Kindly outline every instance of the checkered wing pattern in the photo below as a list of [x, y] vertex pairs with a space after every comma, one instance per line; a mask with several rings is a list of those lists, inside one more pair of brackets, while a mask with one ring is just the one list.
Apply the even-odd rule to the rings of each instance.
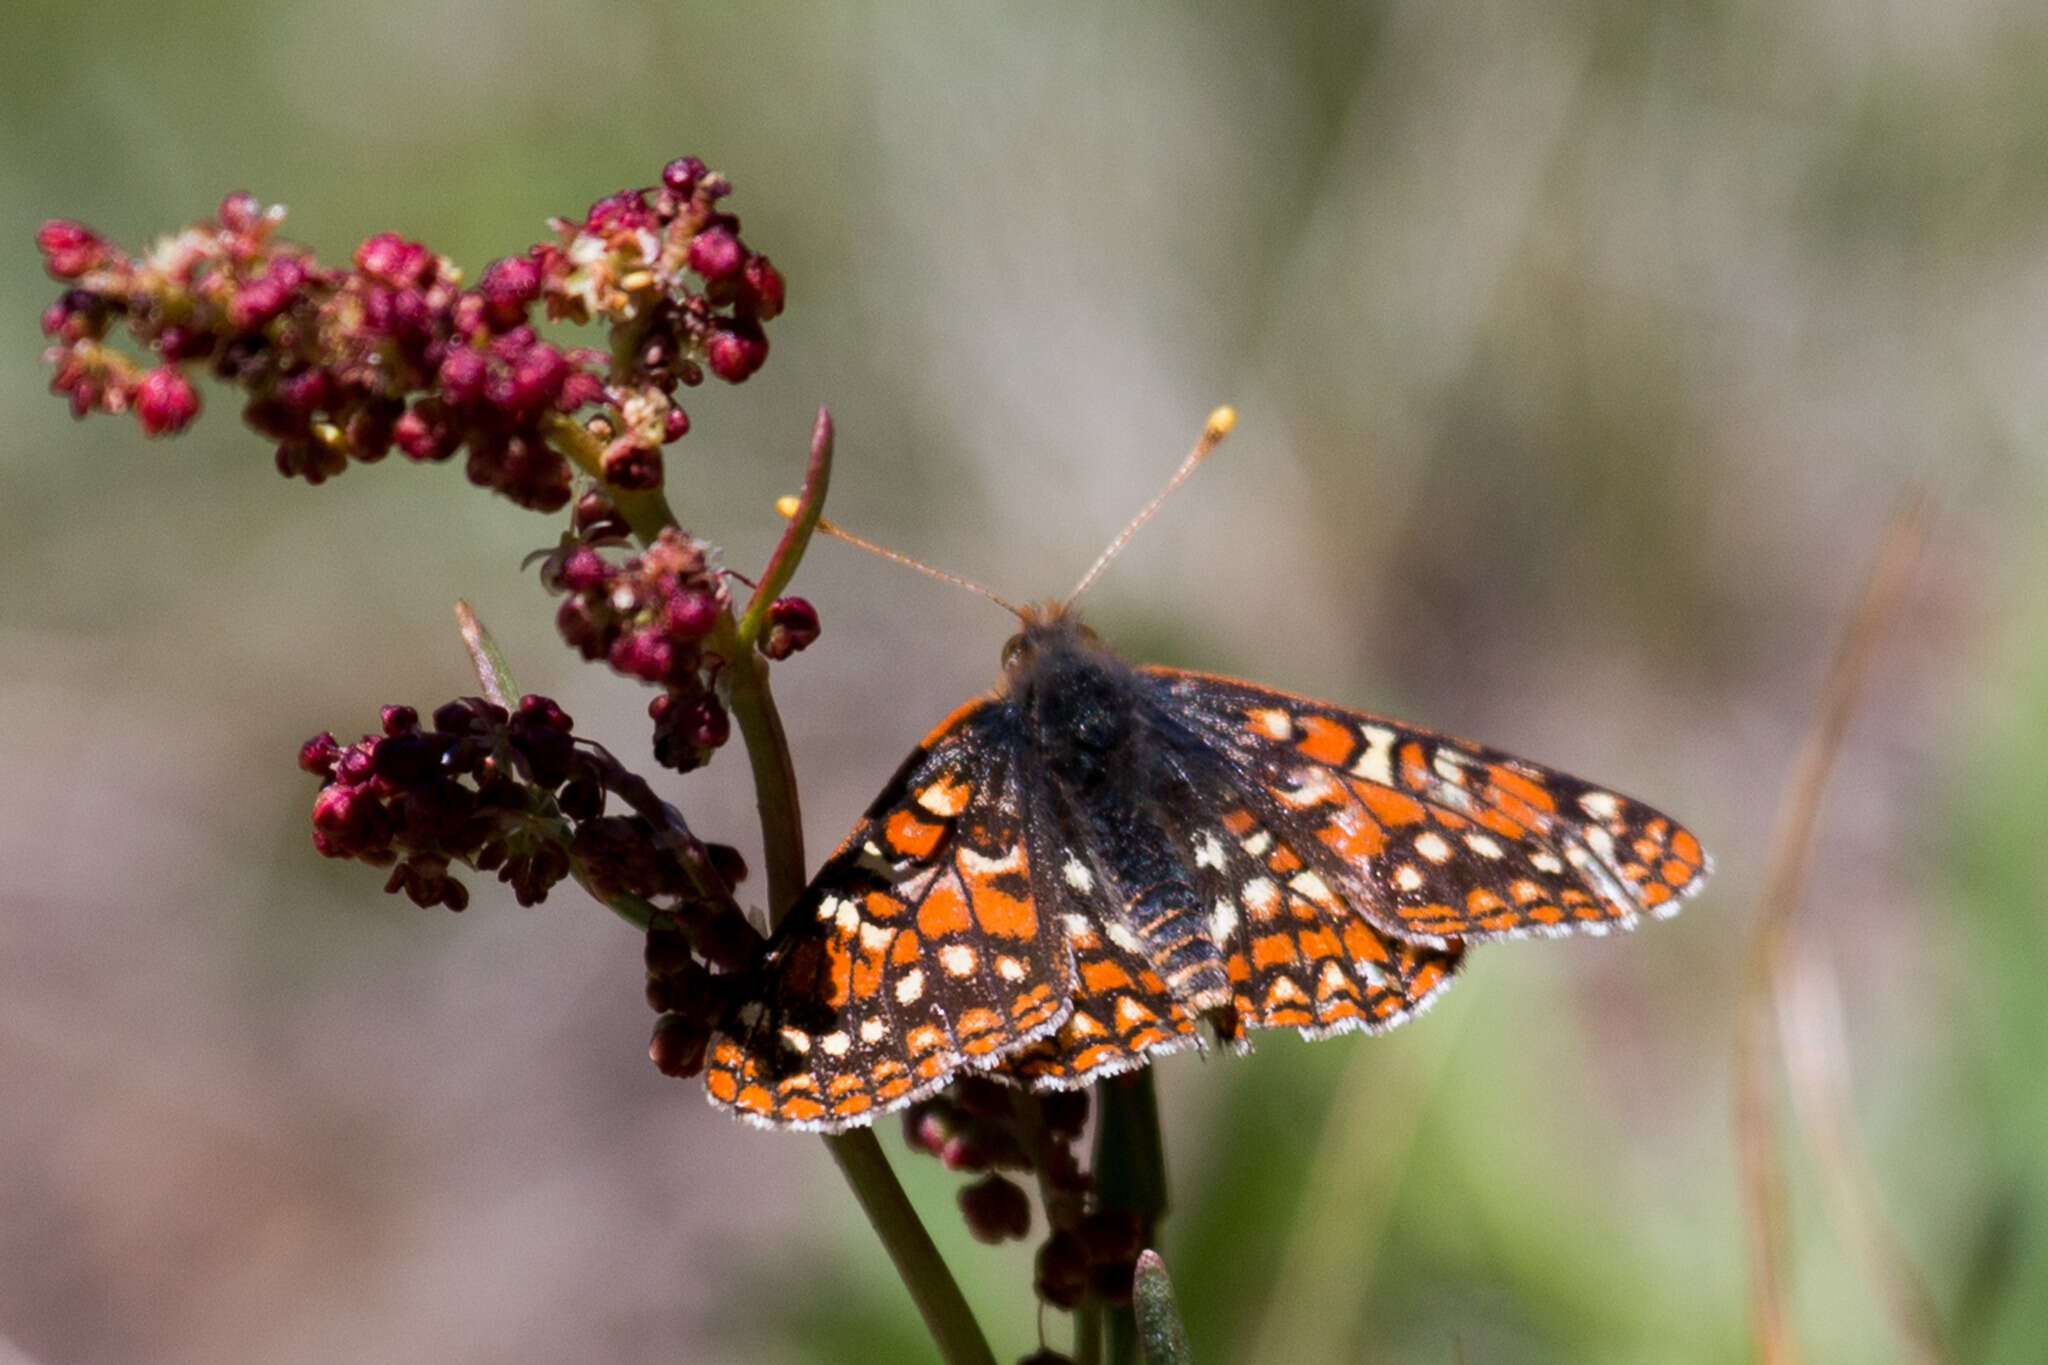
[[1066, 1017], [1073, 979], [1064, 928], [1038, 913], [1013, 744], [999, 732], [1004, 715], [994, 702], [963, 707], [926, 738], [809, 886], [767, 948], [747, 998], [737, 1003], [716, 1032], [707, 1056], [706, 1086], [714, 1103], [764, 1125], [834, 1131], [861, 1124], [945, 1086], [959, 1070], [991, 1066], [1003, 1055], [1056, 1028]]
[[[1207, 910], [1206, 933], [1222, 952], [1231, 998], [1221, 1015], [1226, 1041], [1242, 1047], [1249, 1027], [1294, 1027], [1311, 1039], [1356, 1029], [1390, 1029], [1426, 1007], [1451, 980], [1461, 960], [1461, 947], [1407, 942], [1392, 938], [1342, 902], [1282, 837], [1244, 808], [1227, 805], [1232, 793], [1218, 792], [1208, 809], [1224, 811], [1221, 821], [1196, 819], [1173, 827], [1185, 860], [1180, 870]], [[1194, 1042], [1195, 1020], [1172, 996], [1137, 944], [1117, 944], [1116, 911], [1070, 905], [1065, 914], [1077, 956], [1076, 998], [1067, 1019], [1055, 1032], [1007, 1057], [997, 1074], [1038, 1088], [1071, 1088], [1135, 1066]]]
[[1149, 667], [1138, 670], [1163, 686], [1163, 707], [1247, 775], [1249, 817], [1285, 839], [1318, 881], [1387, 936], [1412, 943], [1587, 932], [1632, 926], [1642, 915], [1668, 916], [1702, 884], [1712, 866], [1696, 838], [1674, 821], [1637, 801], [1502, 753], [1381, 718], [1213, 676]]

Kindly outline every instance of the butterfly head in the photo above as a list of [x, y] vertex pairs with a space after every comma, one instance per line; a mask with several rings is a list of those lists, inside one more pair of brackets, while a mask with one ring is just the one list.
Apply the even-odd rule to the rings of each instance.
[[1023, 627], [1005, 643], [1002, 654], [1002, 664], [1007, 682], [1013, 687], [1038, 671], [1048, 656], [1105, 652], [1098, 636], [1061, 602], [1023, 607], [1016, 612]]

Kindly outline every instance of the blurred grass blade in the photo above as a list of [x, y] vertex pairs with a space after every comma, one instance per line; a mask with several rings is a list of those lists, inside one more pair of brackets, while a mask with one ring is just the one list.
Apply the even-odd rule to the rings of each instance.
[[485, 698], [509, 712], [514, 710], [519, 695], [508, 665], [494, 639], [466, 601], [459, 598], [454, 606], [460, 634]]
[[1169, 1277], [1161, 1257], [1148, 1248], [1138, 1257], [1134, 1279], [1133, 1304], [1143, 1365], [1192, 1365], [1192, 1350], [1174, 1301]]
[[[1752, 1326], [1759, 1365], [1791, 1365], [1799, 1359], [1789, 1320], [1790, 1287], [1786, 1253], [1785, 1176], [1768, 1064], [1768, 1046], [1786, 989], [1791, 932], [1809, 870], [1822, 797], [1883, 635], [1897, 614], [1913, 566], [1927, 535], [1933, 501], [1925, 484], [1915, 482], [1900, 496], [1867, 576], [1862, 596], [1842, 639], [1781, 799], [1738, 1019], [1735, 1112], [1738, 1160], [1750, 1258]], [[1896, 1319], [1906, 1316], [1888, 1301]]]

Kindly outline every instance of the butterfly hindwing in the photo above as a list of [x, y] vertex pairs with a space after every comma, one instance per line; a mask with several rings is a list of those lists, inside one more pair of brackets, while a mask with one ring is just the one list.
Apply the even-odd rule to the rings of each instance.
[[750, 993], [730, 1011], [709, 1048], [706, 1081], [713, 1103], [763, 1123], [832, 1131], [861, 1124], [945, 1085], [958, 1070], [983, 1067], [1059, 1025], [1068, 1007], [1072, 972], [1063, 927], [1041, 915], [1034, 895], [1016, 747], [1000, 702], [977, 702], [948, 718], [913, 754], [792, 908], [759, 963]]
[[1232, 759], [1245, 775], [1257, 815], [1288, 836], [1312, 868], [1386, 933], [1411, 940], [1480, 939], [1628, 927], [1642, 914], [1667, 915], [1702, 883], [1711, 865], [1693, 834], [1639, 802], [1512, 756], [1384, 719], [1209, 675], [1147, 667], [1138, 671], [1159, 681], [1168, 712]]

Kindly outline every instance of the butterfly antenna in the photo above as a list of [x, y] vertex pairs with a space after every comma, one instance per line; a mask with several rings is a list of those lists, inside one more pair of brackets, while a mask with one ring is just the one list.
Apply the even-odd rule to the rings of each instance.
[[[1022, 619], [1029, 613], [982, 585], [874, 543], [845, 530], [822, 516], [816, 523], [815, 530], [886, 559], [969, 591], [985, 598]], [[777, 500], [776, 510], [786, 518], [795, 518], [799, 509], [799, 498], [786, 496]]]
[[1145, 522], [1149, 520], [1169, 497], [1233, 429], [1236, 419], [1235, 408], [1224, 406], [1212, 411], [1198, 441], [1161, 491], [1118, 533], [1065, 599], [1063, 606], [1069, 606], [1085, 591]]

